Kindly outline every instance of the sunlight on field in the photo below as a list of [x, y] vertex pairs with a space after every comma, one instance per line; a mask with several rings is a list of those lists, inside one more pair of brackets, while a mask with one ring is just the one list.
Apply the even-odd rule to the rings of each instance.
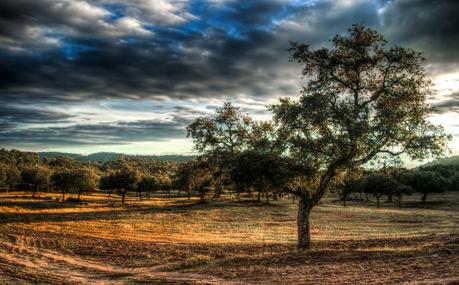
[[[437, 248], [442, 242], [447, 244], [458, 235], [459, 213], [458, 209], [459, 197], [458, 193], [447, 193], [431, 198], [432, 202], [422, 205], [415, 196], [405, 202], [407, 208], [397, 209], [394, 204], [384, 203], [379, 210], [365, 202], [350, 202], [346, 208], [329, 198], [312, 211], [313, 250], [308, 254], [302, 255], [295, 250], [296, 234], [296, 204], [286, 199], [273, 202], [269, 205], [246, 199], [240, 202], [227, 199], [200, 204], [197, 200], [159, 195], [141, 202], [135, 197], [129, 197], [126, 206], [121, 206], [119, 197], [100, 194], [83, 197], [84, 204], [56, 202], [57, 194], [41, 193], [39, 198], [33, 200], [28, 193], [13, 192], [0, 194], [0, 240], [5, 249], [0, 251], [0, 259], [5, 262], [0, 272], [18, 271], [17, 275], [21, 276], [30, 270], [43, 270], [40, 278], [62, 280], [63, 272], [43, 273], [48, 267], [54, 270], [62, 264], [74, 268], [80, 277], [71, 280], [76, 283], [88, 280], [114, 280], [118, 278], [130, 280], [169, 280], [177, 277], [177, 283], [187, 280], [192, 283], [195, 278], [215, 279], [215, 284], [221, 284], [233, 278], [239, 280], [248, 278], [260, 265], [279, 273], [277, 267], [282, 268], [292, 266], [300, 271], [314, 272], [315, 255], [320, 255], [323, 263], [329, 258], [341, 265], [341, 259], [353, 259], [347, 262], [380, 262], [372, 259], [381, 255], [394, 260], [392, 266], [397, 266], [398, 262], [412, 256], [421, 259], [420, 251], [432, 247]], [[104, 277], [90, 275], [94, 270], [109, 274]], [[299, 275], [294, 273], [286, 283], [295, 283]], [[453, 265], [459, 262], [448, 255], [446, 259]], [[414, 260], [401, 262], [407, 266], [414, 266]], [[334, 269], [341, 271], [351, 265], [341, 266]], [[127, 272], [118, 266], [132, 268]], [[182, 272], [180, 276], [173, 275], [175, 271]], [[450, 251], [455, 252], [458, 247], [453, 247]], [[244, 271], [248, 276], [240, 276]], [[9, 272], [10, 277], [16, 274]]]

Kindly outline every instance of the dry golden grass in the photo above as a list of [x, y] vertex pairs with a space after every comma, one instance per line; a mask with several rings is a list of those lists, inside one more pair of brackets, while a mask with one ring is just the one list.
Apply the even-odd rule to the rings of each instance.
[[185, 198], [160, 196], [141, 202], [135, 197], [128, 198], [126, 207], [121, 205], [118, 197], [107, 198], [105, 194], [83, 196], [84, 204], [61, 203], [54, 200], [58, 194], [42, 193], [39, 199], [31, 199], [29, 193], [0, 193], [0, 284], [28, 283], [53, 284], [130, 284], [134, 283], [159, 284], [237, 284], [241, 283], [296, 284], [377, 284], [398, 283], [455, 284], [459, 282], [459, 193], [447, 193], [429, 198], [433, 201], [421, 206], [416, 196], [406, 201], [407, 208], [399, 209], [391, 204], [383, 204], [381, 209], [376, 209], [372, 203], [354, 202], [345, 208], [330, 197], [313, 210], [312, 220], [313, 249], [304, 253], [296, 251], [296, 205], [290, 200], [280, 200], [268, 205], [246, 199], [241, 202], [217, 201], [201, 204]]

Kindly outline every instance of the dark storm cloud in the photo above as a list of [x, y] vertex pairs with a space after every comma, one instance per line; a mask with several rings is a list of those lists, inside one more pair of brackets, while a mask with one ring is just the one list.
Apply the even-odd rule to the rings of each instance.
[[4, 106], [0, 106], [0, 119], [7, 121], [13, 122], [16, 124], [35, 124], [39, 123], [43, 124], [50, 123], [59, 123], [66, 122], [74, 116], [62, 112], [50, 110], [45, 108], [37, 108], [23, 107], [3, 105]]
[[[424, 51], [429, 62], [445, 64], [443, 67], [453, 64], [452, 68], [457, 67], [459, 59], [459, 19], [458, 15], [459, 9], [459, 1], [453, 0], [438, 0], [434, 1], [414, 0], [401, 0], [389, 2], [382, 12], [382, 27], [388, 38], [402, 44], [411, 46], [418, 50]], [[440, 65], [438, 72], [443, 71]]]
[[[43, 27], [62, 26], [71, 26], [73, 30], [79, 28], [78, 33], [68, 33], [58, 48], [42, 49], [39, 56], [33, 52], [12, 52], [7, 49], [2, 51], [1, 57], [7, 59], [0, 64], [0, 83], [3, 100], [38, 101], [57, 100], [68, 101], [108, 98], [160, 98], [165, 96], [172, 98], [214, 97], [236, 96], [240, 94], [251, 96], [281, 95], [294, 92], [296, 88], [282, 83], [270, 86], [265, 83], [277, 80], [274, 66], [279, 62], [286, 63], [288, 58], [285, 51], [289, 44], [285, 38], [281, 45], [266, 27], [272, 24], [271, 18], [283, 10], [280, 2], [253, 1], [249, 4], [235, 2], [221, 11], [213, 10], [212, 5], [202, 9], [202, 22], [183, 25], [174, 29], [164, 28], [156, 28], [153, 36], [110, 39], [94, 34], [89, 38], [85, 30], [81, 31], [79, 24], [74, 28], [66, 17], [59, 18], [59, 14], [49, 11], [40, 5], [48, 1], [39, 1], [29, 7], [25, 2], [13, 5], [14, 1], [6, 1], [2, 5], [7, 6], [2, 15], [9, 21], [4, 25], [27, 27], [31, 17]], [[89, 13], [78, 10], [78, 19]], [[19, 8], [20, 4], [29, 8], [23, 11]], [[218, 14], [218, 18], [209, 16], [214, 12]], [[102, 13], [97, 8], [94, 14]]]
[[140, 121], [124, 122], [122, 121], [109, 123], [91, 124], [81, 124], [64, 127], [32, 128], [22, 129], [7, 129], [0, 132], [0, 143], [7, 145], [20, 144], [44, 144], [52, 146], [61, 145], [73, 146], [86, 145], [126, 144], [133, 141], [161, 141], [173, 138], [183, 138], [185, 135], [184, 126], [176, 122], [166, 122], [147, 120]]
[[459, 112], [459, 92], [455, 92], [445, 97], [447, 97], [445, 100], [434, 105], [435, 108], [438, 113], [457, 112]]
[[[202, 111], [192, 108], [178, 107], [174, 110], [173, 123], [161, 125], [157, 128], [123, 124], [119, 122], [114, 125], [78, 125], [62, 128], [14, 129], [13, 125], [33, 123], [37, 121], [52, 122], [54, 113], [36, 114], [34, 105], [62, 106], [92, 103], [101, 100], [126, 99], [143, 99], [156, 101], [189, 99], [205, 102], [212, 98], [233, 99], [236, 103], [248, 98], [263, 105], [268, 98], [297, 94], [300, 88], [299, 66], [288, 62], [288, 40], [307, 42], [316, 47], [329, 44], [328, 39], [338, 33], [343, 33], [352, 23], [362, 23], [376, 28], [385, 34], [391, 42], [406, 44], [425, 51], [431, 63], [436, 64], [437, 72], [458, 61], [459, 29], [456, 15], [459, 10], [457, 1], [304, 1], [224, 1], [210, 6], [209, 1], [163, 0], [134, 0], [130, 1], [114, 0], [75, 1], [63, 0], [2, 0], [0, 4], [0, 102], [0, 128], [9, 131], [0, 133], [0, 142], [26, 140], [70, 144], [84, 143], [94, 139], [94, 144], [162, 139], [183, 136], [183, 126]], [[260, 113], [260, 108], [251, 109], [248, 103], [243, 110]], [[15, 115], [14, 104], [25, 107]], [[55, 122], [71, 119], [56, 117]]]
[[[115, 39], [98, 32], [98, 22], [102, 17], [108, 25], [115, 25], [105, 18], [113, 12], [85, 1], [74, 1], [81, 4], [51, 5], [52, 1], [37, 1], [13, 0], [0, 3], [0, 16], [3, 34], [7, 37], [16, 34], [16, 30], [31, 26], [49, 30], [44, 38], [52, 37], [52, 31], [61, 35], [59, 47], [39, 51], [13, 52], [7, 49], [1, 50], [0, 77], [1, 101], [82, 101], [107, 98], [156, 98], [237, 97], [239, 93], [245, 96], [264, 97], [295, 94], [299, 87], [286, 82], [287, 76], [296, 76], [296, 69], [289, 64], [287, 52], [288, 40], [300, 40], [315, 44], [326, 43], [328, 38], [343, 31], [353, 23], [360, 22], [377, 27], [381, 19], [384, 24], [382, 28], [398, 41], [417, 42], [432, 38], [434, 42], [429, 47], [432, 51], [445, 49], [452, 52], [437, 56], [443, 60], [457, 56], [457, 17], [452, 17], [452, 11], [458, 11], [456, 1], [439, 1], [429, 5], [423, 4], [431, 1], [396, 1], [383, 8], [382, 19], [378, 18], [378, 9], [384, 6], [383, 2], [356, 1], [355, 5], [346, 5], [329, 1], [317, 2], [313, 5], [286, 5], [286, 1], [230, 1], [222, 8], [202, 4], [196, 19], [171, 28], [165, 27], [153, 27], [154, 35], [140, 36], [133, 33], [127, 38], [121, 33], [113, 32]], [[273, 26], [273, 21], [278, 21], [281, 26]], [[95, 1], [99, 4], [105, 1]]]

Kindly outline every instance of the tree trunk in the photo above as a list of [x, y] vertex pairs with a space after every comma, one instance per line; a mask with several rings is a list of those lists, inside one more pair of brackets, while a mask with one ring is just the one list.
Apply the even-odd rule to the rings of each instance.
[[65, 192], [62, 192], [62, 201], [64, 204], [65, 200]]
[[424, 193], [421, 199], [422, 203], [425, 203], [426, 202], [427, 194], [428, 193]]
[[125, 197], [126, 191], [122, 191], [121, 195], [122, 193], [122, 203], [124, 206], [125, 202]]
[[78, 192], [78, 198], [77, 199], [79, 203], [80, 201], [81, 192]]
[[261, 194], [261, 190], [258, 191], [257, 201], [260, 201]]
[[142, 199], [142, 193], [140, 190], [138, 193], [140, 201], [144, 201]]
[[33, 190], [32, 198], [35, 198], [35, 195], [38, 191], [39, 187], [34, 187], [34, 192]]
[[343, 195], [343, 200], [342, 198], [343, 202], [343, 206], [346, 207], [346, 195]]
[[380, 206], [380, 196], [378, 195], [376, 195], [377, 203], [377, 208], [381, 207]]
[[402, 208], [401, 204], [402, 200], [402, 196], [400, 195], [398, 198], [398, 204], [400, 210]]
[[392, 193], [389, 193], [387, 194], [388, 198], [388, 202], [393, 202], [392, 195]]
[[309, 249], [310, 247], [310, 226], [309, 222], [310, 208], [308, 204], [303, 198], [299, 198], [299, 203], [297, 220], [298, 238], [298, 248], [301, 249]]

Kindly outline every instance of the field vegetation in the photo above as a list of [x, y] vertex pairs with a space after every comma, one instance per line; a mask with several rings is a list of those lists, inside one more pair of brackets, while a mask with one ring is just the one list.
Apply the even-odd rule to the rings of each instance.
[[0, 283], [5, 284], [29, 283], [52, 284], [242, 284], [250, 283], [287, 284], [312, 284], [319, 280], [325, 284], [392, 284], [396, 283], [417, 284], [456, 284], [459, 280], [459, 192], [448, 192], [434, 195], [425, 204], [419, 200], [419, 196], [406, 198], [404, 209], [399, 209], [395, 203], [383, 202], [379, 210], [373, 197], [370, 202], [351, 200], [345, 208], [336, 196], [330, 194], [313, 211], [311, 217], [312, 248], [308, 253], [296, 249], [296, 204], [287, 199], [279, 199], [268, 204], [243, 196], [240, 201], [226, 197], [201, 204], [198, 198], [177, 197], [177, 193], [155, 195], [141, 202], [133, 193], [126, 198], [126, 206], [121, 204], [119, 197], [98, 193], [81, 197], [85, 204], [56, 202], [60, 194], [40, 193], [33, 199], [29, 193], [13, 192], [0, 195]]

